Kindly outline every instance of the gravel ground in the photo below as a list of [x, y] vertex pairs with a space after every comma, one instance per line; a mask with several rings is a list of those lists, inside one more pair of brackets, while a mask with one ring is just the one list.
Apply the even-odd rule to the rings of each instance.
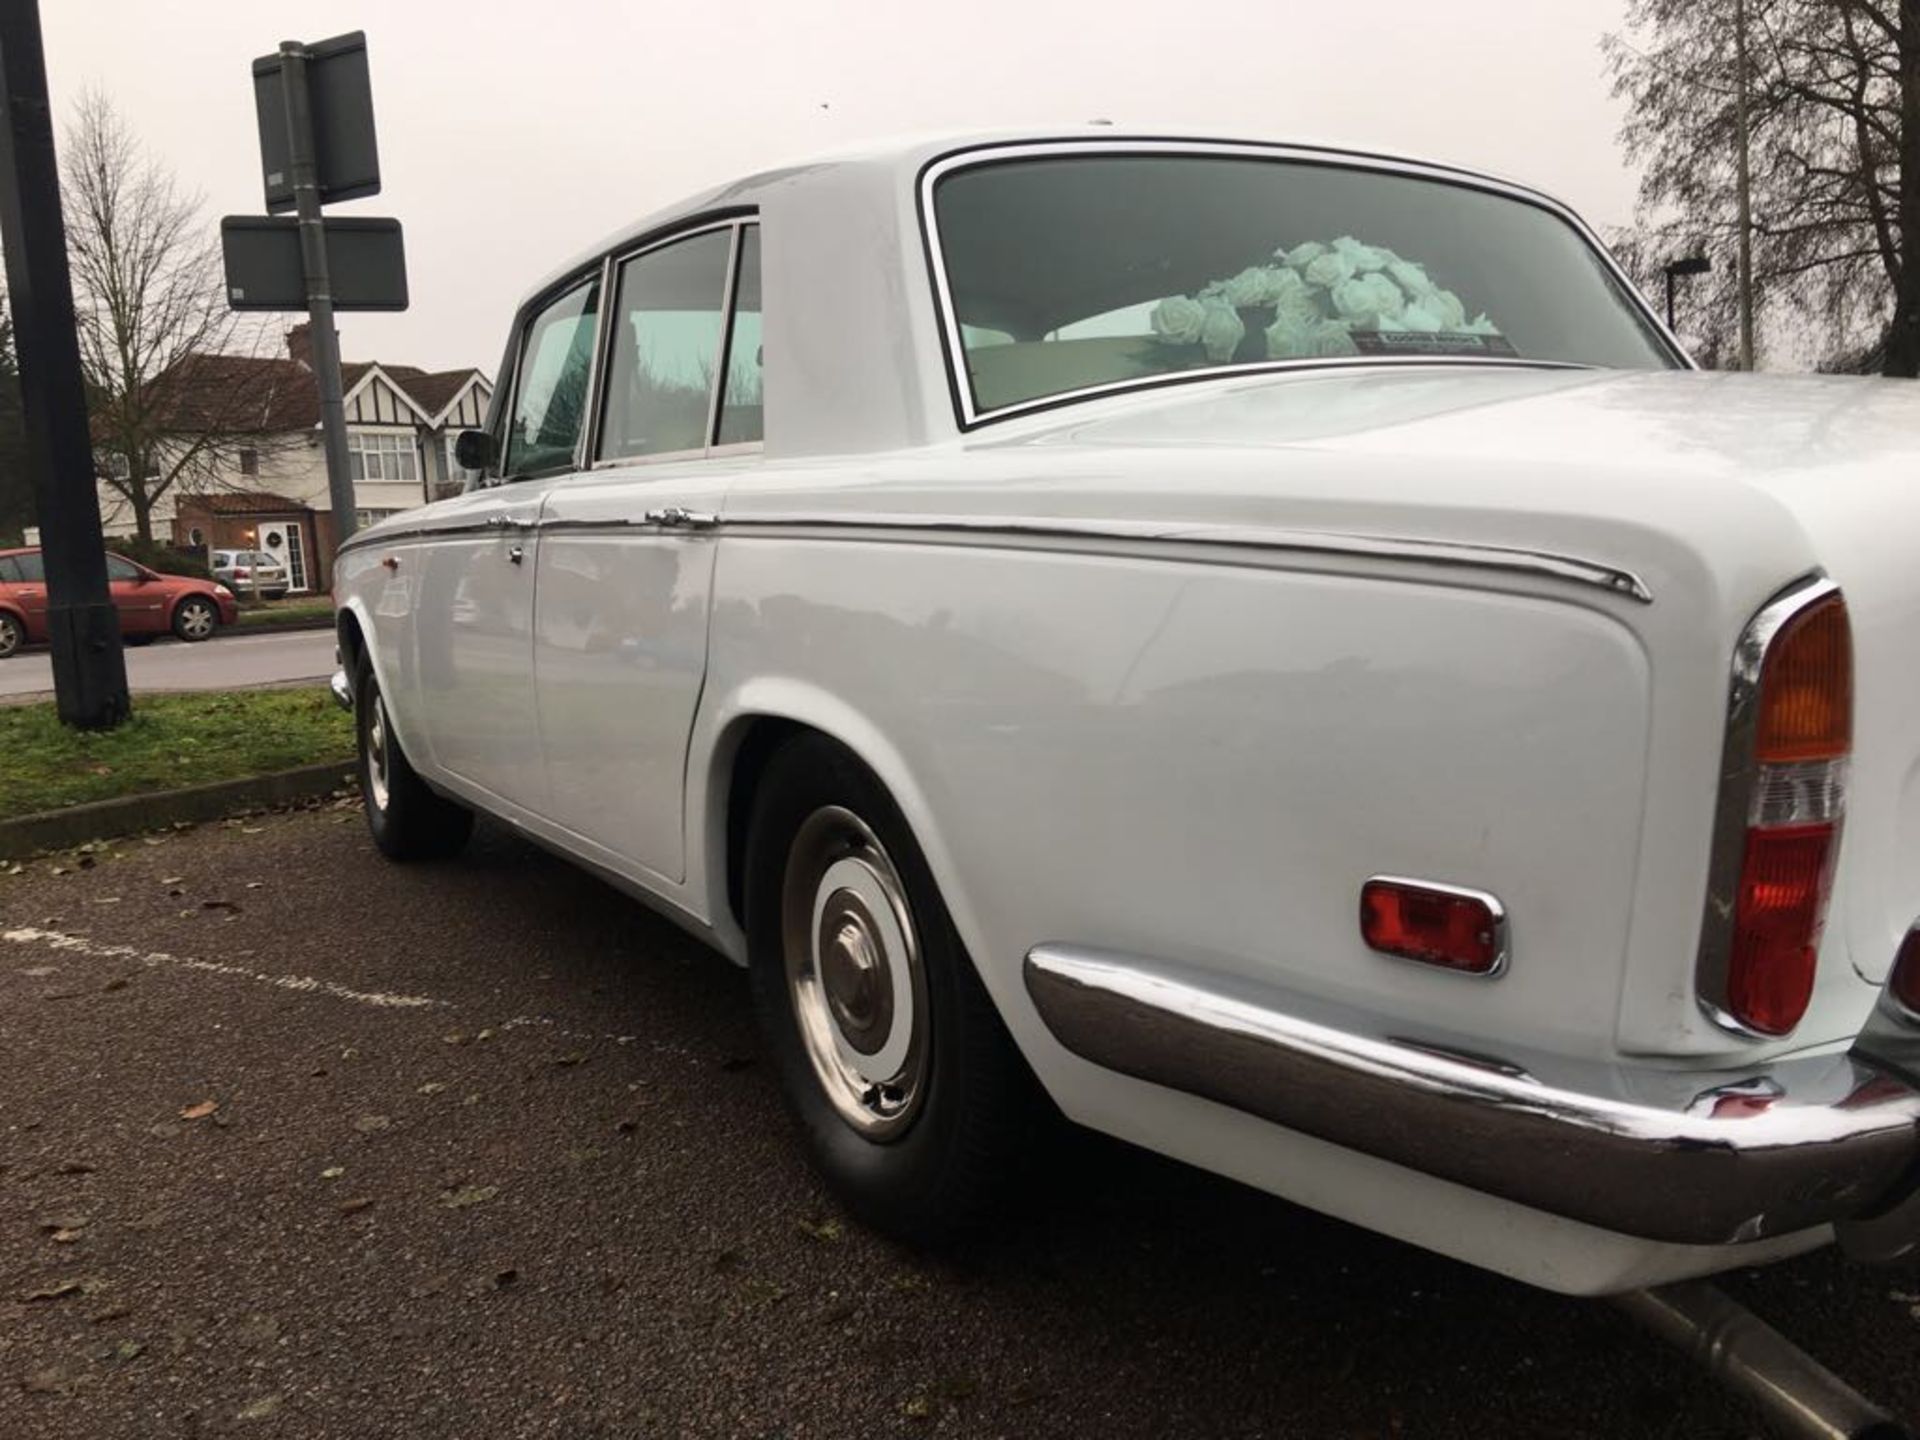
[[[0, 1436], [37, 1437], [955, 1436], [1248, 1437], [1740, 1436], [1758, 1432], [1751, 1415], [1604, 1307], [1535, 1292], [1089, 1136], [1066, 1136], [1023, 1212], [959, 1252], [932, 1258], [895, 1249], [842, 1219], [803, 1163], [758, 1050], [742, 977], [694, 941], [586, 876], [492, 831], [452, 865], [401, 869], [379, 861], [351, 807], [230, 823], [30, 865], [0, 887]], [[1851, 1269], [1829, 1253], [1728, 1281], [1734, 1292], [1883, 1403], [1920, 1415], [1920, 1273]]]

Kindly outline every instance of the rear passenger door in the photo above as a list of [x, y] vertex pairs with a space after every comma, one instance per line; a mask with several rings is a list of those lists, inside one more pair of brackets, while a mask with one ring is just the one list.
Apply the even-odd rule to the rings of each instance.
[[740, 467], [756, 463], [761, 444], [759, 226], [742, 218], [683, 232], [613, 259], [590, 472], [552, 487], [542, 517], [534, 661], [551, 819], [619, 869], [677, 882], [684, 878], [684, 770], [693, 717], [705, 675], [707, 626], [715, 552], [711, 522]]

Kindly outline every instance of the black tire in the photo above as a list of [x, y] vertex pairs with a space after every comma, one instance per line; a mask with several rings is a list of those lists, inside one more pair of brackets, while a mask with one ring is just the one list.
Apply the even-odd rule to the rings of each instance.
[[361, 788], [369, 830], [380, 853], [397, 862], [444, 859], [454, 856], [467, 844], [475, 821], [471, 811], [435, 793], [413, 770], [390, 727], [371, 666], [363, 655], [356, 666], [355, 715]]
[[170, 625], [175, 636], [184, 642], [194, 643], [211, 639], [219, 627], [218, 611], [213, 601], [201, 595], [188, 595], [176, 605]]
[[[771, 759], [755, 798], [746, 857], [746, 900], [752, 983], [758, 1016], [788, 1102], [801, 1125], [815, 1163], [848, 1211], [870, 1227], [908, 1243], [937, 1244], [974, 1227], [997, 1207], [1050, 1106], [1023, 1062], [955, 931], [923, 857], [900, 812], [878, 780], [843, 748], [819, 735], [793, 739]], [[913, 985], [909, 1017], [924, 1018], [925, 1060], [896, 1089], [873, 1084], [857, 1121], [842, 1112], [852, 1092], [831, 1077], [832, 1061], [817, 1062], [803, 1033], [802, 1010], [824, 1018], [844, 1040], [848, 1010], [822, 998], [805, 1000], [794, 970], [816, 974], [815, 996], [832, 995], [833, 955], [848, 953], [821, 940], [847, 917], [836, 918], [835, 866], [863, 866], [889, 862], [908, 916], [901, 953], [916, 952], [924, 987]], [[876, 854], [849, 830], [838, 861], [817, 860], [815, 839], [821, 825], [845, 826], [849, 814], [879, 848]], [[902, 1021], [892, 986], [884, 1003], [886, 1034], [859, 1030], [871, 1061], [892, 1047]], [[882, 945], [871, 968], [838, 966], [838, 975], [889, 972], [888, 948]], [[884, 1123], [891, 1128], [878, 1136], [858, 1126]], [[902, 1107], [890, 1116], [881, 1113], [890, 1098]]]
[[24, 627], [18, 618], [7, 612], [0, 612], [0, 659], [8, 658], [17, 653], [25, 643]]
[[152, 644], [159, 637], [154, 634], [147, 632], [123, 633], [122, 639], [124, 646], [135, 648], [142, 647]]

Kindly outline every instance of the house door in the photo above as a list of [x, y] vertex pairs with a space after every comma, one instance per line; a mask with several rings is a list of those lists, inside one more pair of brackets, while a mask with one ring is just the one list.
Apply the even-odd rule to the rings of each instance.
[[294, 591], [304, 591], [309, 589], [304, 552], [304, 538], [302, 525], [296, 523], [288, 525], [286, 532], [287, 554], [290, 588]]

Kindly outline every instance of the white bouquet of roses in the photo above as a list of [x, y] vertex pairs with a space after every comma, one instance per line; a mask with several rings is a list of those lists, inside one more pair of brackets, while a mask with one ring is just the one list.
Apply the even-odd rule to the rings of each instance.
[[1502, 332], [1483, 313], [1470, 321], [1458, 295], [1437, 285], [1420, 265], [1402, 259], [1392, 251], [1344, 236], [1330, 245], [1312, 242], [1274, 252], [1271, 262], [1205, 286], [1194, 296], [1173, 296], [1159, 302], [1149, 317], [1154, 336], [1164, 344], [1202, 346], [1210, 363], [1225, 364], [1234, 359], [1249, 335], [1246, 311], [1273, 313], [1263, 330], [1267, 357], [1278, 361], [1362, 354], [1356, 332], [1497, 337]]

